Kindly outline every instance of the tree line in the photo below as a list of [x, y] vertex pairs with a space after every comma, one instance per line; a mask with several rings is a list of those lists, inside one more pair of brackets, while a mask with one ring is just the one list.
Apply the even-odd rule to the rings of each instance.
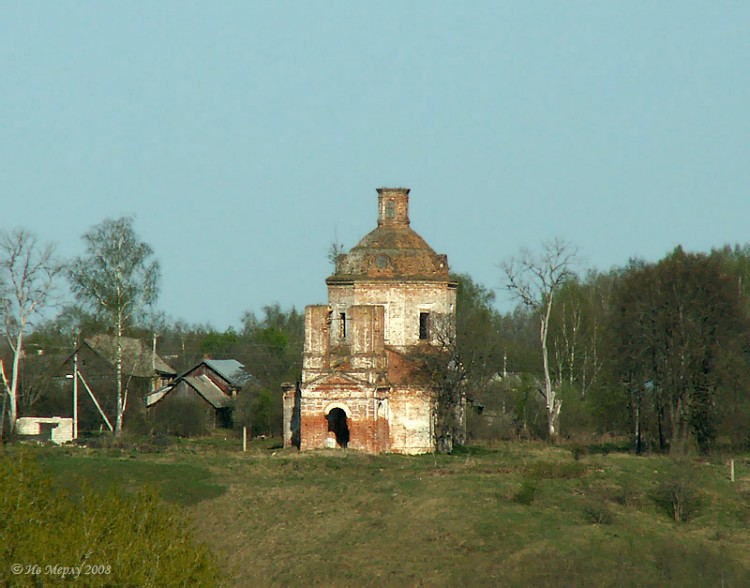
[[[500, 312], [495, 305], [496, 293], [465, 275], [455, 276], [459, 284], [455, 336], [445, 343], [447, 362], [430, 366], [430, 376], [448, 404], [457, 405], [465, 394], [469, 439], [536, 437], [554, 440], [560, 437], [609, 434], [628, 437], [636, 450], [683, 451], [694, 447], [704, 451], [723, 446], [750, 446], [750, 401], [747, 394], [750, 333], [750, 246], [725, 247], [691, 254], [678, 247], [656, 263], [635, 259], [606, 272], [581, 269], [574, 246], [557, 239], [505, 259], [497, 275], [518, 303], [510, 312]], [[171, 319], [157, 309], [161, 273], [154, 251], [136, 235], [133, 217], [105, 220], [84, 233], [85, 254], [66, 263], [55, 258], [54, 249], [25, 230], [0, 233], [0, 308], [5, 344], [0, 352], [3, 428], [11, 430], [18, 414], [57, 408], [52, 381], [59, 376], [60, 357], [71, 353], [76, 341], [93, 334], [108, 333], [118, 342], [127, 335], [149, 342], [179, 372], [205, 357], [238, 359], [254, 377], [254, 384], [238, 403], [235, 422], [250, 426], [254, 434], [278, 435], [281, 430], [280, 383], [300, 379], [304, 334], [304, 312], [267, 305], [258, 316], [248, 310], [236, 326], [220, 333], [209, 326]], [[116, 434], [140, 422], [120, 360], [116, 362], [112, 400]]]
[[[474, 419], [474, 435], [504, 437], [535, 436], [554, 440], [558, 435], [571, 436], [611, 434], [628, 437], [637, 451], [650, 450], [680, 452], [692, 449], [743, 448], [750, 446], [750, 354], [749, 246], [726, 247], [691, 254], [678, 247], [656, 263], [634, 259], [607, 272], [575, 270], [575, 248], [559, 240], [543, 244], [537, 254], [522, 250], [518, 257], [502, 266], [508, 290], [521, 301], [511, 313], [499, 313], [492, 306], [494, 293], [473, 283], [469, 276], [459, 276], [459, 327], [456, 344], [470, 373], [466, 378], [468, 399], [483, 416]], [[461, 329], [461, 321], [470, 321], [471, 327]]]

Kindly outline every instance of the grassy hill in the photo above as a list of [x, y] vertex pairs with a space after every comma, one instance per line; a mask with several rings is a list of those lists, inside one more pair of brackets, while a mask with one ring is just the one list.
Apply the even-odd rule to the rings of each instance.
[[237, 443], [201, 440], [158, 451], [54, 448], [38, 450], [40, 461], [59, 484], [73, 487], [83, 481], [103, 488], [113, 483], [129, 491], [148, 484], [188, 514], [197, 538], [210, 546], [226, 575], [226, 583], [240, 585], [328, 585], [679, 586], [750, 586], [750, 456], [737, 457], [737, 482], [731, 483], [723, 460], [681, 459], [659, 456], [638, 457], [624, 452], [601, 452], [608, 448], [550, 447], [535, 443], [508, 443], [489, 449], [477, 447], [453, 456], [372, 456], [340, 451], [300, 453], [275, 449], [268, 443], [255, 444], [247, 454], [237, 450]]

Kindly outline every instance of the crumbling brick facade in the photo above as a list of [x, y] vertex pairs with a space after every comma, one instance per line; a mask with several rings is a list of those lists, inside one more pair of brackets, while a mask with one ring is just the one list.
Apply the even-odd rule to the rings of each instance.
[[378, 189], [378, 226], [361, 240], [349, 253], [339, 256], [334, 274], [327, 279], [329, 305], [307, 306], [305, 320], [305, 338], [302, 379], [300, 385], [284, 385], [284, 444], [305, 450], [328, 447], [347, 447], [369, 452], [425, 453], [434, 448], [433, 413], [434, 392], [414, 375], [409, 353], [423, 346], [435, 345], [453, 332], [455, 319], [456, 283], [450, 279], [447, 256], [436, 254], [410, 226], [408, 206], [409, 189]]

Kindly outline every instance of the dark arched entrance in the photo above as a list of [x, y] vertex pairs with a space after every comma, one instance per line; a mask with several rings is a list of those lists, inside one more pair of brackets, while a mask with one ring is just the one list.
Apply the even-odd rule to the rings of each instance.
[[350, 436], [346, 414], [342, 408], [332, 408], [327, 415], [328, 431], [334, 433], [338, 445], [343, 448], [346, 448], [348, 444]]

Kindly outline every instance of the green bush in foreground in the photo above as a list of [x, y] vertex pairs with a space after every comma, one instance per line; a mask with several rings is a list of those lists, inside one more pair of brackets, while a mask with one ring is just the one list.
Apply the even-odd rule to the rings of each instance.
[[66, 582], [77, 576], [78, 581], [86, 585], [194, 585], [209, 586], [216, 585], [219, 571], [207, 548], [193, 542], [177, 509], [164, 503], [152, 492], [141, 492], [132, 496], [124, 495], [115, 489], [102, 493], [85, 488], [75, 497], [54, 488], [36, 464], [20, 456], [0, 458], [0, 584], [23, 585], [44, 585]]

